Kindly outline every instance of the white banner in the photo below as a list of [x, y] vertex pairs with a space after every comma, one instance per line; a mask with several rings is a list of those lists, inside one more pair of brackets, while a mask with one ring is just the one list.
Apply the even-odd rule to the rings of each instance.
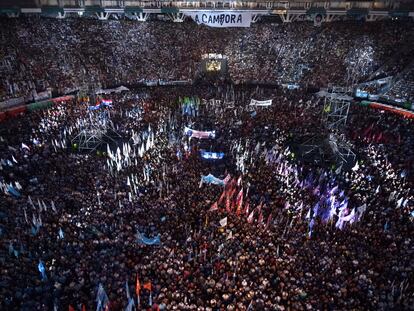
[[222, 28], [231, 27], [250, 27], [251, 22], [252, 18], [252, 14], [248, 12], [240, 12], [224, 11], [220, 12], [214, 11], [197, 11], [193, 12], [183, 12], [192, 18], [197, 24], [201, 24], [206, 25], [210, 27]]
[[251, 100], [250, 105], [255, 106], [268, 106], [272, 105], [272, 100], [268, 100], [260, 101], [252, 99]]
[[129, 89], [128, 88], [124, 86], [120, 86], [120, 87], [109, 89], [101, 89], [97, 91], [96, 90], [96, 94], [105, 94], [116, 93], [120, 93], [124, 91], [129, 91]]
[[35, 101], [39, 101], [51, 98], [52, 97], [52, 93], [51, 90], [47, 90], [47, 91], [37, 93], [34, 95], [34, 99]]

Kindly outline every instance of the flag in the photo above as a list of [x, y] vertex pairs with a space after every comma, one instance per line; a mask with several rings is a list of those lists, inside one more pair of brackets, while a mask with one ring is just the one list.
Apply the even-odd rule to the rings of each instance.
[[247, 217], [249, 214], [249, 208], [250, 206], [248, 201], [245, 205], [244, 215], [245, 214]]
[[253, 221], [254, 214], [255, 210], [253, 210], [250, 214], [247, 219], [248, 223], [250, 223], [250, 225]]
[[228, 226], [227, 225], [227, 217], [224, 218], [219, 221], [219, 222], [222, 227]]
[[225, 185], [229, 182], [231, 177], [229, 173], [223, 180], [223, 181]]
[[23, 143], [22, 144], [22, 149], [26, 149], [30, 151], [30, 150], [29, 146]]
[[150, 281], [148, 282], [143, 285], [143, 289], [146, 289], [151, 292], [152, 290], [152, 286]]
[[357, 171], [359, 169], [359, 165], [357, 160], [356, 163], [354, 167], [352, 169], [353, 171]]
[[133, 307], [135, 306], [134, 300], [132, 299], [128, 299], [128, 304], [125, 310], [126, 311], [133, 311]]
[[218, 205], [221, 205], [222, 201], [223, 201], [227, 194], [226, 190], [223, 190], [223, 191], [218, 201]]
[[230, 213], [231, 211], [231, 202], [229, 196], [227, 196], [226, 201], [226, 211]]
[[113, 102], [112, 100], [102, 99], [101, 104], [102, 105], [107, 106], [111, 106]]
[[314, 222], [314, 218], [312, 218], [309, 224], [309, 231], [308, 235], [310, 239], [313, 231]]
[[98, 287], [97, 298], [96, 297], [97, 305], [97, 311], [104, 311], [109, 310], [109, 300], [107, 295], [101, 283], [100, 283]]
[[259, 218], [258, 219], [258, 223], [261, 224], [263, 223], [263, 214], [261, 209], [260, 211]]
[[129, 289], [128, 280], [126, 280], [125, 285], [126, 291], [126, 295], [129, 302], [130, 299], [130, 294]]
[[140, 305], [140, 296], [141, 286], [139, 280], [138, 275], [137, 273], [136, 280], [136, 286], [135, 288], [137, 297], [138, 305]]
[[230, 232], [226, 238], [226, 240], [232, 239], [233, 238], [232, 231], [230, 231]]
[[269, 214], [266, 224], [265, 229], [268, 229], [272, 218], [272, 214]]
[[236, 202], [237, 208], [237, 215], [239, 215], [242, 207], [243, 201], [243, 189], [241, 189], [237, 196]]
[[42, 276], [42, 280], [46, 280], [47, 278], [45, 270], [45, 267], [42, 261], [39, 261], [38, 268], [38, 269]]
[[216, 201], [211, 207], [209, 210], [210, 211], [214, 211], [218, 210], [218, 205]]
[[69, 311], [75, 311], [75, 310], [70, 304], [68, 310]]
[[59, 232], [59, 237], [60, 239], [64, 239], [64, 234], [62, 229], [60, 227]]

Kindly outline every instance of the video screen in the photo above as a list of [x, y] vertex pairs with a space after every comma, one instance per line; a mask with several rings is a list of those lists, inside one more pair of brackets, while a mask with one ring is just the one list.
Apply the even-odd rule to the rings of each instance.
[[217, 72], [221, 70], [221, 61], [217, 60], [208, 60], [206, 63], [206, 70], [209, 72]]

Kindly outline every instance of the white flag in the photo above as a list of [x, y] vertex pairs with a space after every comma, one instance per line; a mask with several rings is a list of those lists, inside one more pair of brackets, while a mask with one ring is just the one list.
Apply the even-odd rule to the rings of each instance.
[[219, 221], [219, 222], [222, 227], [228, 226], [227, 225], [227, 217], [224, 218]]

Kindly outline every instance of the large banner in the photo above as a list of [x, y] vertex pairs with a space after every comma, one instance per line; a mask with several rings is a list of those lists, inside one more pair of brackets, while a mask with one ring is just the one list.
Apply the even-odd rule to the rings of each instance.
[[272, 100], [268, 100], [260, 101], [252, 99], [251, 100], [250, 105], [255, 106], [268, 106], [272, 105]]
[[109, 89], [101, 89], [97, 91], [96, 90], [96, 94], [105, 94], [116, 93], [120, 93], [124, 91], [129, 91], [129, 89], [128, 88], [124, 86], [120, 86], [120, 87]]
[[184, 132], [185, 135], [196, 138], [203, 139], [214, 139], [215, 137], [215, 131], [199, 131], [191, 129], [192, 128], [185, 127]]
[[192, 18], [197, 24], [201, 24], [206, 25], [210, 27], [222, 28], [231, 27], [250, 27], [251, 22], [252, 18], [252, 14], [247, 12], [240, 12], [224, 11], [220, 12], [214, 11], [197, 11], [193, 12], [183, 12]]
[[210, 174], [206, 176], [202, 175], [200, 182], [200, 189], [203, 183], [218, 185], [221, 186], [225, 186], [228, 179], [224, 179], [222, 180], [218, 178], [211, 174]]
[[200, 150], [201, 157], [204, 159], [211, 160], [216, 160], [223, 159], [224, 157], [224, 153], [222, 152], [209, 152], [204, 150]]

